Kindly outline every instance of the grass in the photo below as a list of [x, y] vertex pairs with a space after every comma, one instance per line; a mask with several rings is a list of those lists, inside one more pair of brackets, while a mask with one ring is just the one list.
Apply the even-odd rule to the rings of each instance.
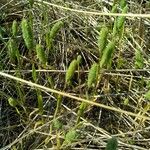
[[146, 150], [150, 148], [149, 139], [150, 113], [149, 70], [149, 29], [150, 23], [149, 19], [150, 15], [149, 9], [150, 3], [138, 3], [138, 1], [128, 1], [126, 4], [125, 0], [117, 1], [83, 1], [49, 1], [31, 0], [23, 1], [13, 0], [9, 2], [4, 1], [0, 7], [0, 78], [0, 140], [0, 149], [4, 150], [9, 149], [34, 149], [38, 150], [45, 149], [101, 149], [114, 150], [118, 148], [120, 150], [129, 149]]

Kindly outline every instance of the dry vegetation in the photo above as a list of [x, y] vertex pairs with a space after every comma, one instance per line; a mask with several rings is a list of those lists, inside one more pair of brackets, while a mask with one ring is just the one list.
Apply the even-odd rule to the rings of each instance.
[[27, 0], [21, 1], [17, 0], [1, 1], [0, 8], [0, 111], [0, 149], [5, 150], [9, 149], [14, 150], [74, 149], [90, 149], [94, 150], [98, 149], [115, 150], [118, 142], [118, 150], [150, 150], [150, 54], [150, 2], [145, 0], [83, 0], [49, 0], [45, 1], [37, 0]]

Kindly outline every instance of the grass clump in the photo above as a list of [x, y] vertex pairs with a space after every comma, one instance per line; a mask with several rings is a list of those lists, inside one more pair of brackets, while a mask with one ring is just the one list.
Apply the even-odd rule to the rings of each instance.
[[91, 88], [93, 84], [96, 85], [97, 78], [98, 74], [98, 64], [96, 63], [94, 63], [89, 71], [87, 83], [88, 88]]
[[13, 37], [16, 37], [18, 28], [18, 25], [16, 20], [14, 20], [12, 24], [12, 33]]
[[[117, 29], [120, 30], [121, 30], [122, 26], [123, 27], [125, 20], [125, 16], [121, 16], [123, 17], [118, 17], [117, 22]], [[124, 14], [128, 12], [127, 11], [128, 7], [126, 5], [122, 10], [123, 15]]]
[[77, 60], [76, 59], [72, 60], [72, 61], [69, 66], [67, 70], [65, 80], [67, 84], [70, 84], [71, 83], [71, 79], [72, 79], [78, 64]]
[[114, 138], [109, 139], [107, 145], [106, 146], [106, 150], [117, 150], [118, 144], [117, 139], [113, 137]]
[[37, 58], [38, 58], [41, 64], [46, 65], [47, 61], [45, 53], [43, 48], [41, 44], [37, 44], [36, 47]]
[[23, 38], [25, 42], [25, 44], [29, 51], [31, 52], [31, 49], [32, 51], [34, 47], [33, 40], [33, 35], [32, 31], [33, 33], [31, 26], [28, 21], [27, 19], [22, 19], [21, 26], [22, 30]]
[[103, 27], [100, 32], [98, 40], [98, 45], [100, 53], [101, 55], [103, 52], [103, 51], [105, 48], [107, 44], [108, 28], [107, 27]]
[[109, 42], [103, 53], [102, 57], [100, 61], [100, 68], [103, 68], [104, 66], [108, 67], [109, 66], [112, 59], [112, 56], [115, 48], [115, 44], [112, 40], [110, 43]]
[[11, 61], [15, 62], [17, 55], [17, 50], [18, 52], [17, 46], [14, 40], [12, 39], [10, 39], [8, 43], [8, 50], [9, 56]]
[[53, 45], [53, 41], [55, 38], [60, 29], [63, 27], [64, 23], [61, 21], [57, 21], [59, 22], [56, 22], [48, 32], [46, 35], [46, 43], [48, 50], [50, 50], [52, 53]]
[[136, 49], [135, 52], [135, 68], [140, 69], [144, 67], [144, 63], [143, 60], [144, 62], [143, 56], [140, 50]]

